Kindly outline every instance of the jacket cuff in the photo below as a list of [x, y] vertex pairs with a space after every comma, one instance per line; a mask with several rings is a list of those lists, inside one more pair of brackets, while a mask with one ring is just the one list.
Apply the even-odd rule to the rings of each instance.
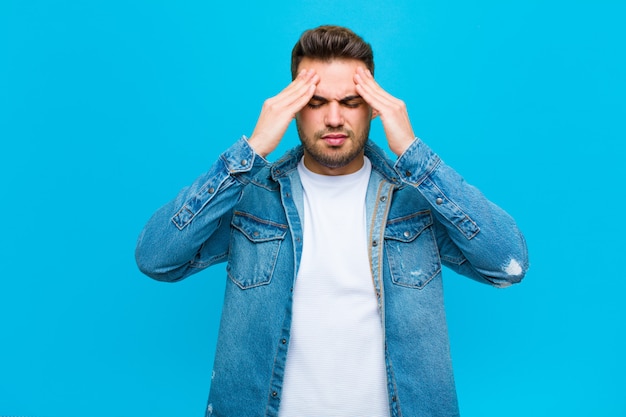
[[416, 138], [413, 142], [398, 159], [394, 165], [395, 169], [402, 181], [406, 182], [414, 186], [419, 186], [437, 166], [441, 162], [439, 156], [434, 153], [421, 139]]
[[226, 168], [231, 175], [249, 172], [256, 172], [260, 168], [265, 166], [269, 163], [262, 156], [258, 155], [248, 143], [246, 135], [242, 137], [224, 152], [219, 156]]

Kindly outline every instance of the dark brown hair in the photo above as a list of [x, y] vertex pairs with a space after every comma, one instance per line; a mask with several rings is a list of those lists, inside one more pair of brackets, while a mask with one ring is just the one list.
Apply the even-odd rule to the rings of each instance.
[[298, 66], [304, 57], [325, 61], [330, 61], [334, 59], [355, 59], [363, 62], [373, 75], [374, 71], [374, 63], [372, 47], [359, 36], [349, 29], [341, 26], [324, 25], [316, 28], [305, 31], [295, 45], [292, 51], [291, 67], [292, 79], [296, 79]]

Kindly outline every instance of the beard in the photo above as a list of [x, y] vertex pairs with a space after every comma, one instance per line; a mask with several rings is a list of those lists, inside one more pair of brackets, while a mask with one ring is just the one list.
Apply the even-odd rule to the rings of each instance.
[[[303, 147], [312, 158], [319, 164], [328, 168], [340, 168], [346, 166], [357, 157], [363, 153], [369, 135], [370, 127], [368, 124], [358, 137], [353, 131], [340, 128], [329, 128], [315, 132], [312, 138], [308, 137], [302, 130], [296, 119], [296, 125], [299, 137]], [[333, 147], [327, 146], [322, 137], [330, 133], [340, 133], [346, 135], [347, 139], [341, 146]]]

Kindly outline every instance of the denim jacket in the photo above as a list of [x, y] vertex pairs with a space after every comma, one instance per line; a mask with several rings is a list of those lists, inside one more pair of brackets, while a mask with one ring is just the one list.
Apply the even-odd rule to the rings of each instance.
[[[303, 152], [299, 146], [272, 165], [255, 153], [243, 137], [221, 155], [210, 170], [153, 215], [138, 238], [136, 257], [140, 270], [154, 279], [171, 282], [180, 280], [216, 263], [227, 262], [227, 281], [206, 416], [237, 417], [278, 416], [292, 317], [292, 292], [302, 253], [303, 190], [296, 168]], [[365, 152], [373, 165], [366, 200], [368, 248], [372, 274], [383, 327], [389, 405], [392, 416], [455, 416], [459, 414], [450, 356], [443, 300], [442, 265], [478, 281], [500, 287], [519, 282], [527, 270], [528, 262], [525, 242], [513, 219], [460, 177], [420, 140], [416, 140], [393, 164], [373, 142], [368, 141]]]

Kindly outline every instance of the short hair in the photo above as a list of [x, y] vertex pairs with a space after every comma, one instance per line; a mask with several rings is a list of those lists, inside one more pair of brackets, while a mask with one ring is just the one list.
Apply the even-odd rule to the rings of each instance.
[[296, 79], [298, 67], [303, 58], [307, 57], [313, 59], [325, 61], [330, 61], [336, 59], [353, 59], [362, 61], [372, 74], [374, 73], [374, 63], [373, 52], [370, 44], [365, 42], [362, 38], [349, 29], [344, 27], [331, 25], [324, 25], [316, 28], [305, 31], [292, 49], [291, 66], [292, 79]]

